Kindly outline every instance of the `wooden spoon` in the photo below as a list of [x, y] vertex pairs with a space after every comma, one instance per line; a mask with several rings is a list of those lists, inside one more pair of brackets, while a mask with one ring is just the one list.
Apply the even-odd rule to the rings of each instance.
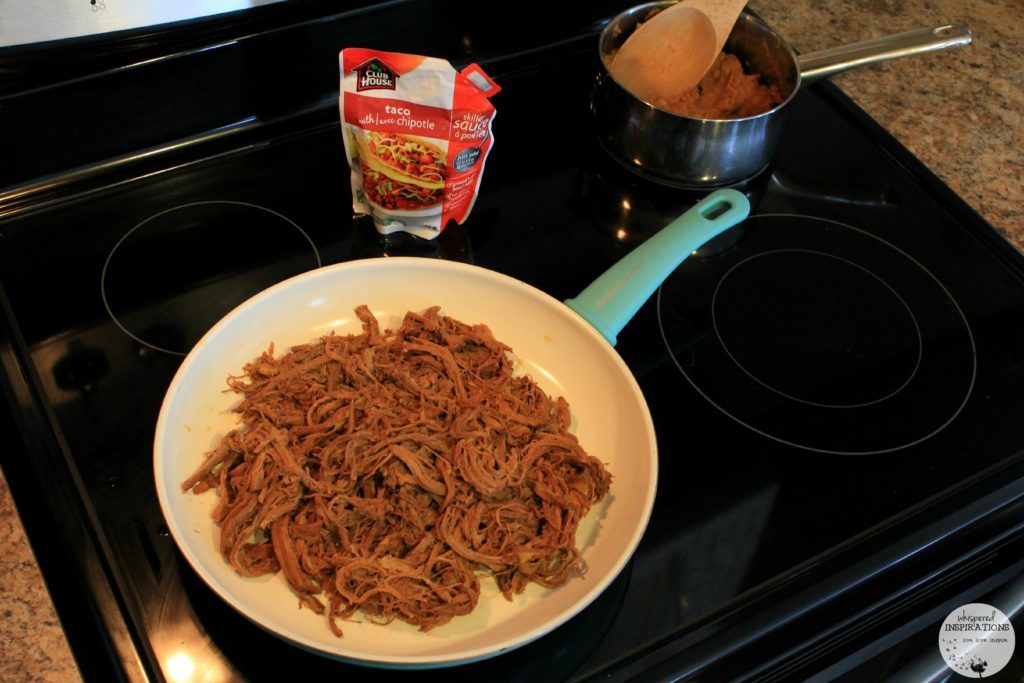
[[693, 88], [711, 65], [717, 55], [715, 27], [704, 12], [694, 8], [676, 4], [660, 12], [639, 26], [617, 52], [610, 65], [610, 72], [617, 82], [637, 97], [649, 103], [673, 100]]
[[747, 0], [681, 0], [680, 6], [692, 8], [701, 11], [707, 16], [714, 28], [716, 33], [714, 53], [716, 57], [720, 53], [740, 14], [747, 3]]

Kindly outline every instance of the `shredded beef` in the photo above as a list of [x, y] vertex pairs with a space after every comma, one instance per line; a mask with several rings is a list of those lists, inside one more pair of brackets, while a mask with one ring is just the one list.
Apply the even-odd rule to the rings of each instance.
[[569, 434], [570, 409], [564, 398], [551, 399], [528, 377], [514, 376], [509, 347], [494, 338], [487, 326], [463, 324], [431, 308], [421, 314], [408, 312], [398, 330], [383, 332], [367, 306], [358, 307], [363, 334], [326, 336], [274, 358], [273, 345], [227, 384], [244, 397], [236, 409], [243, 425], [228, 433], [181, 488], [198, 494], [215, 488], [220, 497], [214, 513], [222, 556], [244, 577], [281, 572], [301, 604], [325, 616], [333, 633], [343, 635], [338, 623], [360, 611], [373, 621], [387, 623], [399, 618], [426, 631], [472, 611], [479, 600], [481, 578], [492, 575], [506, 598], [522, 592], [530, 582], [556, 588], [584, 569], [574, 538], [581, 519], [608, 491], [612, 475]]

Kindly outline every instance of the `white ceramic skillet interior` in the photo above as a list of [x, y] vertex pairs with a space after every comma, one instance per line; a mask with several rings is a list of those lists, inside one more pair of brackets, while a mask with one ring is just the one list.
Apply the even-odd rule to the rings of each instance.
[[[246, 301], [213, 327], [187, 356], [169, 387], [157, 424], [154, 453], [155, 476], [160, 504], [174, 538], [192, 567], [221, 598], [252, 621], [284, 639], [326, 655], [376, 666], [422, 668], [451, 665], [490, 657], [528, 643], [564, 623], [595, 599], [617, 576], [634, 551], [648, 521], [655, 496], [657, 464], [655, 436], [650, 415], [636, 381], [615, 351], [588, 323], [562, 303], [527, 284], [479, 267], [447, 261], [417, 258], [386, 258], [355, 261], [312, 271], [280, 283]], [[328, 333], [357, 333], [362, 330], [353, 310], [366, 303], [386, 329], [396, 327], [407, 310], [421, 311], [433, 305], [465, 323], [487, 323], [497, 338], [512, 346], [519, 373], [529, 374], [548, 394], [565, 396], [573, 412], [572, 429], [586, 449], [605, 463], [614, 476], [609, 496], [588, 514], [576, 535], [587, 573], [552, 591], [534, 585], [512, 602], [506, 601], [487, 578], [479, 604], [473, 613], [426, 633], [401, 622], [383, 626], [356, 621], [342, 623], [344, 637], [334, 637], [323, 618], [301, 608], [280, 574], [247, 580], [223, 561], [217, 549], [215, 527], [210, 516], [218, 495], [182, 493], [180, 485], [225, 432], [237, 424], [231, 409], [239, 397], [226, 391], [226, 378], [273, 343], [277, 354]]]

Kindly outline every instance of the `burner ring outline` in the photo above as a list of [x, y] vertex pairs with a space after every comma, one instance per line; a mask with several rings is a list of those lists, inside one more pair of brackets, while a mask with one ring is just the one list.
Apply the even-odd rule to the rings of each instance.
[[943, 293], [955, 310], [963, 326], [970, 349], [970, 377], [962, 400], [945, 420], [929, 432], [907, 442], [883, 448], [852, 450], [831, 449], [812, 446], [774, 435], [741, 419], [727, 410], [706, 393], [689, 375], [674, 353], [663, 322], [662, 303], [664, 284], [658, 287], [656, 298], [657, 320], [662, 341], [673, 363], [684, 377], [703, 399], [732, 420], [750, 430], [773, 441], [797, 449], [831, 455], [850, 456], [866, 456], [892, 453], [909, 448], [926, 441], [942, 431], [958, 417], [972, 395], [977, 376], [977, 348], [973, 333], [964, 311], [948, 289], [932, 272], [907, 252], [893, 244], [862, 229], [831, 219], [792, 213], [767, 213], [750, 215], [746, 221], [762, 218], [790, 218], [819, 221], [850, 230], [885, 245], [910, 261], [926, 274]]
[[100, 278], [100, 292], [103, 305], [109, 316], [116, 326], [133, 340], [155, 350], [170, 354], [185, 357], [187, 353], [163, 347], [143, 339], [128, 329], [113, 311], [107, 296], [107, 275], [110, 264], [117, 250], [136, 232], [152, 221], [174, 211], [200, 206], [219, 205], [240, 206], [259, 210], [277, 217], [298, 231], [310, 245], [318, 267], [322, 267], [323, 263], [319, 251], [311, 237], [295, 221], [276, 211], [259, 205], [237, 200], [204, 200], [177, 205], [163, 210], [146, 218], [127, 231], [113, 246], [105, 259]]
[[[868, 269], [848, 259], [821, 251], [806, 249], [776, 249], [755, 254], [744, 259], [730, 268], [721, 278], [715, 288], [711, 304], [712, 325], [718, 340], [727, 356], [750, 378], [765, 388], [785, 398], [812, 406], [837, 409], [851, 409], [865, 407], [883, 402], [901, 391], [910, 384], [919, 369], [923, 353], [923, 340], [920, 327], [915, 316], [905, 300], [883, 279]], [[892, 294], [904, 308], [914, 328], [917, 344], [917, 354], [912, 368], [904, 381], [891, 391], [873, 400], [846, 404], [816, 402], [798, 397], [778, 389], [759, 378], [745, 367], [730, 349], [720, 333], [716, 312], [716, 302], [723, 283], [736, 270], [755, 259], [781, 253], [806, 253], [831, 258], [846, 264], [871, 277]]]

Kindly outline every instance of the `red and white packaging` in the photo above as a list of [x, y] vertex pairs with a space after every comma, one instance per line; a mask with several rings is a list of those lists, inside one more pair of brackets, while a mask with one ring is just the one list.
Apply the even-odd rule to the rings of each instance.
[[382, 235], [402, 230], [427, 239], [436, 238], [451, 219], [463, 224], [475, 203], [485, 162], [494, 140], [490, 129], [496, 111], [488, 99], [501, 89], [475, 64], [458, 71], [443, 59], [357, 48], [345, 48], [339, 55], [341, 78], [339, 106], [345, 149], [351, 170], [353, 209], [358, 213], [370, 214]]

